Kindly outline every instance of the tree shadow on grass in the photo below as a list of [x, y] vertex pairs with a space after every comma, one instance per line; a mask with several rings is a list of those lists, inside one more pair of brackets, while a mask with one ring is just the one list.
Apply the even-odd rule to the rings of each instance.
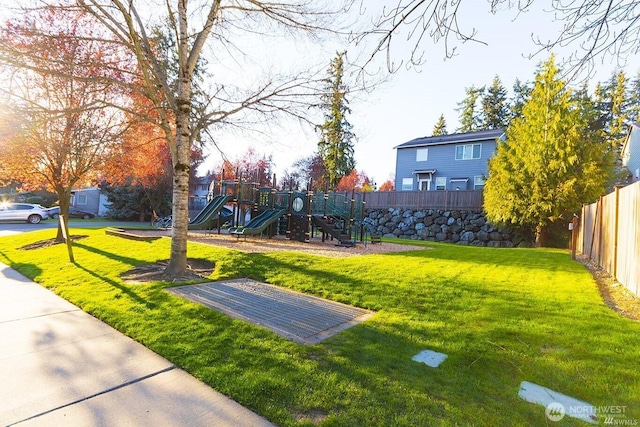
[[[296, 389], [297, 384], [284, 384], [275, 380], [295, 370], [294, 379], [314, 373], [314, 381], [301, 380], [305, 387], [323, 391], [317, 404], [326, 412], [363, 426], [375, 419], [380, 425], [402, 419], [424, 425], [453, 419], [460, 423], [477, 423], [470, 413], [483, 417], [496, 412], [504, 423], [526, 424], [542, 418], [545, 410], [519, 400], [516, 389], [521, 380], [533, 381], [580, 397], [579, 388], [595, 387], [587, 380], [590, 372], [577, 373], [573, 370], [588, 365], [592, 371], [598, 353], [605, 353], [610, 369], [623, 379], [625, 357], [606, 348], [617, 346], [627, 324], [582, 317], [578, 310], [563, 311], [562, 306], [571, 302], [549, 300], [549, 310], [539, 301], [531, 301], [526, 292], [489, 288], [481, 284], [456, 279], [453, 293], [445, 292], [446, 281], [398, 287], [390, 276], [377, 282], [346, 272], [328, 272], [322, 268], [324, 260], [309, 256], [285, 258], [264, 254], [232, 255], [225, 260], [232, 268], [221, 274], [248, 277], [274, 283], [343, 302], [364, 306], [379, 298], [378, 307], [390, 313], [389, 317], [381, 316], [347, 330], [313, 348], [314, 356], [311, 363], [304, 359], [306, 351], [268, 332], [191, 307], [182, 312], [194, 329], [176, 338], [169, 327], [160, 344], [181, 352], [207, 348], [206, 354], [193, 354], [192, 360], [195, 370], [210, 376], [213, 387], [230, 381], [227, 370], [241, 377], [245, 365], [249, 374], [257, 366], [270, 374], [256, 379], [252, 388], [232, 384], [226, 388], [237, 396], [244, 393], [241, 401], [267, 414], [288, 399], [287, 406], [292, 413], [314, 393]], [[78, 265], [80, 269], [120, 290], [148, 308], [156, 308], [154, 316], [162, 316], [161, 305], [172, 298], [157, 286], [143, 288], [146, 298], [128, 286]], [[426, 347], [448, 353], [450, 358], [439, 368], [434, 370], [412, 361], [410, 357]], [[142, 261], [81, 244], [84, 249], [130, 265], [140, 265]], [[403, 257], [421, 257], [427, 263], [437, 249], [418, 253], [402, 253]], [[590, 403], [607, 403], [607, 384], [595, 392], [598, 400]], [[497, 264], [490, 256], [494, 250], [477, 248], [488, 253], [480, 262]], [[460, 259], [448, 250], [440, 258], [454, 261]], [[598, 343], [606, 338], [606, 331], [619, 337], [609, 343]], [[296, 286], [296, 275], [314, 285]], [[579, 360], [572, 363], [554, 363], [563, 359]], [[303, 369], [299, 365], [313, 363], [313, 369]], [[636, 355], [636, 344], [625, 349]], [[463, 301], [474, 301], [474, 306], [464, 307]], [[512, 264], [522, 267], [526, 264], [519, 261]], [[583, 322], [591, 322], [583, 328], [577, 327]], [[585, 344], [583, 334], [592, 337]], [[397, 257], [401, 254], [378, 255]], [[562, 255], [553, 252], [551, 258]]]
[[75, 262], [74, 265], [91, 276], [97, 278], [102, 282], [106, 283], [119, 290], [124, 294], [128, 296], [138, 303], [142, 304], [146, 307], [151, 309], [155, 307], [154, 303], [150, 302], [145, 298], [140, 296], [137, 292], [133, 291], [130, 287], [121, 282], [119, 282], [99, 274], [83, 266], [77, 262]]
[[[304, 257], [287, 262], [270, 255], [254, 254], [233, 265], [240, 271], [257, 280], [270, 281], [270, 272], [278, 271], [281, 276], [292, 278], [284, 286], [296, 289], [295, 276], [314, 283], [315, 288], [311, 293], [336, 300], [360, 300], [355, 305], [368, 306], [365, 302], [373, 294], [380, 295], [379, 309], [398, 316], [397, 324], [387, 322], [379, 317], [343, 332], [320, 345], [327, 347], [327, 353], [318, 357], [330, 372], [339, 372], [351, 381], [361, 385], [360, 390], [377, 389], [384, 395], [394, 394], [378, 375], [418, 393], [428, 393], [445, 406], [493, 408], [496, 412], [507, 403], [515, 412], [503, 416], [502, 421], [532, 422], [543, 410], [518, 399], [517, 394], [520, 381], [533, 381], [581, 397], [585, 388], [592, 387], [588, 377], [599, 361], [597, 353], [605, 351], [622, 337], [628, 325], [609, 321], [604, 310], [591, 310], [592, 300], [572, 298], [571, 289], [550, 289], [548, 293], [532, 293], [516, 286], [511, 290], [503, 284], [493, 288], [490, 281], [470, 282], [457, 278], [451, 283], [436, 280], [426, 285], [396, 287], [391, 277], [374, 284], [370, 279], [340, 273], [323, 271], [321, 263], [306, 262]], [[469, 254], [483, 255], [469, 258], [469, 262], [518, 267], [535, 274], [531, 266], [543, 271], [580, 272], [583, 266], [567, 266], [562, 252], [538, 250], [515, 250], [517, 258], [498, 261], [492, 248], [464, 249]], [[425, 344], [451, 355], [446, 374], [417, 367], [410, 359]], [[427, 262], [431, 259], [460, 260], [460, 254], [448, 250], [433, 258], [438, 251], [425, 251], [421, 253], [383, 254], [379, 257], [420, 257]], [[609, 397], [604, 385], [600, 391], [586, 395], [602, 404]], [[621, 375], [625, 367], [624, 356], [619, 356], [616, 364], [610, 368]], [[602, 343], [602, 336], [607, 330], [619, 337], [611, 343]], [[438, 412], [438, 408], [426, 405], [422, 410]], [[398, 400], [399, 411], [410, 411]], [[584, 335], [594, 337], [586, 346]], [[424, 384], [439, 384], [434, 390]], [[417, 381], [415, 377], [424, 375], [423, 380]], [[370, 397], [376, 400], [375, 391]], [[586, 369], [583, 374], [576, 369]]]
[[29, 283], [42, 274], [42, 269], [38, 266], [34, 264], [30, 263], [26, 263], [12, 262], [10, 258], [4, 253], [0, 252], [4, 258], [8, 261], [8, 266], [20, 274], [16, 274], [6, 270], [7, 269], [2, 269], [2, 275], [8, 278], [22, 282], [25, 282], [24, 278], [26, 277]]
[[[100, 255], [115, 261], [127, 264], [133, 266], [135, 266], [148, 263], [148, 261], [143, 261], [139, 259], [135, 258], [129, 257], [100, 249], [95, 247], [80, 243], [74, 243], [73, 247], [78, 247], [98, 255]], [[151, 243], [150, 241], [145, 243]]]
[[221, 263], [219, 271], [220, 280], [242, 278], [250, 278], [254, 280], [271, 284], [347, 304], [371, 310], [379, 308], [371, 298], [366, 298], [363, 291], [369, 288], [369, 280], [357, 278], [350, 275], [323, 269], [321, 263], [316, 267], [312, 267], [317, 260], [325, 261], [325, 257], [301, 254], [295, 258], [288, 253], [290, 261], [279, 259], [272, 253], [250, 253], [233, 259], [231, 272], [225, 264]]
[[[625, 334], [633, 334], [628, 324], [597, 316], [598, 311], [587, 314], [579, 309], [565, 310], [570, 302], [558, 302], [547, 308], [543, 301], [530, 302], [525, 293], [505, 293], [501, 290], [479, 289], [475, 284], [461, 282], [456, 287], [466, 288], [482, 299], [479, 310], [474, 307], [467, 311], [453, 303], [434, 312], [411, 309], [407, 312], [394, 312], [392, 307], [387, 307], [388, 313], [341, 333], [326, 342], [326, 353], [318, 358], [328, 371], [337, 372], [357, 384], [375, 399], [375, 395], [389, 395], [388, 406], [395, 407], [398, 415], [412, 409], [404, 406], [406, 399], [396, 397], [391, 385], [398, 384], [406, 396], [428, 396], [428, 401], [416, 400], [417, 412], [431, 411], [435, 419], [414, 420], [429, 424], [447, 419], [443, 406], [468, 417], [467, 407], [478, 407], [478, 414], [498, 414], [504, 423], [523, 424], [532, 423], [545, 409], [529, 404], [517, 398], [520, 381], [532, 381], [573, 396], [602, 404], [612, 399], [610, 384], [603, 380], [602, 353], [610, 360], [611, 382], [623, 377], [639, 348], [637, 343], [626, 347], [627, 357], [612, 350], [626, 342]], [[450, 357], [437, 369], [426, 367], [410, 360], [422, 348], [446, 353]], [[637, 375], [621, 380], [631, 389], [638, 379]], [[474, 421], [466, 418], [455, 418], [461, 424]], [[405, 295], [408, 306], [415, 304], [410, 296]], [[499, 411], [501, 407], [510, 407], [512, 412]], [[622, 402], [629, 403], [631, 392]], [[605, 337], [606, 330], [613, 336]]]

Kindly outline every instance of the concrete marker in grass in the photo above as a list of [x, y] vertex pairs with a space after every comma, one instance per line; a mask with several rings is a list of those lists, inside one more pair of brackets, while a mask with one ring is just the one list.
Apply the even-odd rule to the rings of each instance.
[[522, 380], [518, 396], [528, 402], [541, 405], [545, 407], [545, 414], [550, 421], [557, 422], [567, 416], [573, 417], [592, 424], [597, 424], [596, 408], [591, 404], [534, 383], [523, 381]]
[[428, 366], [433, 367], [437, 367], [448, 357], [447, 354], [437, 352], [430, 350], [424, 350], [412, 357], [413, 361], [424, 363]]

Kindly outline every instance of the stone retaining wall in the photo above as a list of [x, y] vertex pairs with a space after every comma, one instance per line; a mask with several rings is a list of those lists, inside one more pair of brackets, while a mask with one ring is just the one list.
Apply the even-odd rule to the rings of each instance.
[[518, 231], [494, 226], [487, 221], [483, 212], [448, 210], [420, 209], [421, 210], [390, 208], [388, 209], [370, 209], [366, 211], [364, 222], [368, 225], [369, 229], [383, 235], [383, 237], [391, 237], [479, 246], [504, 247], [532, 247], [531, 239]]

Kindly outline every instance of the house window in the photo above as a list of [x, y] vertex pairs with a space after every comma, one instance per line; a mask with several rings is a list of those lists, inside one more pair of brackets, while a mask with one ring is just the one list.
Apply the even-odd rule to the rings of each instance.
[[412, 191], [413, 189], [413, 178], [403, 178], [402, 181], [402, 191]]
[[76, 195], [76, 200], [75, 200], [77, 205], [87, 205], [87, 196], [83, 194], [80, 194]]
[[460, 145], [456, 146], [455, 159], [458, 160], [462, 160], [479, 159], [481, 155], [481, 144], [467, 144], [465, 145]]
[[450, 182], [451, 186], [451, 189], [456, 190], [466, 190], [467, 188], [467, 184], [469, 180], [468, 178], [451, 178]]
[[416, 161], [418, 162], [427, 161], [428, 159], [428, 149], [426, 148], [418, 148], [416, 151]]
[[436, 191], [441, 191], [446, 190], [446, 177], [436, 177]]
[[484, 177], [482, 176], [474, 176], [474, 190], [483, 189], [485, 182]]

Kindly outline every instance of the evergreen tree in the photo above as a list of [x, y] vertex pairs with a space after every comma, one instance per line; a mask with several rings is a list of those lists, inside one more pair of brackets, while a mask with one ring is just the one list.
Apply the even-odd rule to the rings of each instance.
[[347, 52], [341, 52], [331, 62], [329, 69], [329, 77], [325, 80], [327, 91], [322, 97], [321, 107], [324, 111], [325, 122], [318, 127], [321, 137], [317, 147], [326, 169], [326, 180], [330, 188], [335, 188], [343, 177], [349, 175], [355, 168], [353, 141], [355, 137], [352, 131], [352, 125], [348, 122], [346, 115], [351, 112], [346, 96], [348, 89], [343, 80], [344, 68], [344, 57]]
[[484, 88], [477, 88], [473, 86], [466, 88], [466, 97], [459, 105], [458, 111], [460, 111], [460, 119], [461, 127], [459, 128], [459, 132], [470, 132], [477, 131], [479, 128], [480, 118], [477, 111], [477, 104], [478, 100], [484, 92]]
[[446, 127], [447, 126], [444, 114], [440, 114], [442, 115], [439, 117], [438, 121], [435, 125], [432, 132], [432, 136], [434, 136], [447, 135], [448, 133]]
[[619, 155], [626, 136], [627, 130], [626, 122], [629, 120], [630, 107], [629, 99], [627, 95], [627, 79], [623, 71], [618, 71], [604, 84], [598, 83], [595, 90], [596, 105], [600, 113], [600, 120], [603, 124], [604, 132], [604, 137], [617, 156], [617, 162], [620, 163]]
[[598, 120], [604, 132], [603, 134], [603, 138], [607, 138], [605, 130], [608, 128], [609, 124], [612, 120], [611, 100], [606, 86], [604, 86], [599, 81], [596, 85], [594, 92], [594, 105], [597, 110], [598, 114]]
[[513, 92], [513, 97], [511, 102], [510, 111], [510, 120], [521, 115], [523, 106], [529, 97], [532, 89], [528, 83], [522, 83], [518, 78], [514, 83], [512, 88]]
[[[99, 186], [102, 194], [106, 195], [107, 201], [107, 217], [116, 220], [129, 220], [142, 221], [151, 219], [152, 212], [152, 208], [149, 197], [149, 192], [144, 189], [140, 184], [134, 184], [133, 179], [129, 179], [121, 185], [111, 185], [106, 182], [102, 182]], [[162, 199], [156, 215], [163, 216], [171, 213], [171, 193], [170, 189], [164, 189], [163, 193], [157, 196]]]
[[[582, 136], [585, 142], [594, 141], [601, 148], [603, 161], [607, 161], [612, 165], [613, 159], [613, 155], [604, 137], [605, 133], [601, 115], [596, 103], [589, 95], [587, 82], [571, 96], [574, 102], [575, 100], [576, 106], [580, 113], [580, 117], [584, 120], [585, 125], [582, 132]], [[613, 168], [608, 171], [612, 172]]]
[[[606, 137], [607, 133], [605, 129], [607, 124], [603, 121], [603, 116], [596, 101], [591, 98], [588, 93], [588, 85], [586, 82], [582, 88], [575, 93], [574, 98], [578, 104], [582, 114], [586, 121], [586, 126], [584, 130], [584, 141], [598, 141], [603, 153], [603, 162], [607, 162], [605, 169], [610, 171], [608, 181], [605, 182], [606, 186], [605, 192], [612, 192], [614, 186], [625, 181], [629, 171], [621, 165], [619, 153]], [[624, 127], [626, 133], [626, 124]]]
[[509, 107], [507, 101], [507, 92], [502, 83], [498, 75], [496, 75], [493, 80], [491, 86], [489, 86], [481, 100], [483, 117], [482, 124], [482, 129], [504, 129], [507, 127], [509, 120]]
[[631, 86], [629, 92], [629, 107], [628, 116], [631, 121], [636, 122], [640, 121], [640, 72], [638, 72], [635, 77], [631, 82]]
[[582, 87], [573, 94], [572, 96], [581, 112], [581, 114], [585, 119], [587, 125], [585, 129], [586, 134], [588, 134], [588, 140], [604, 140], [604, 123], [600, 112], [595, 101], [589, 94], [588, 87], [588, 83], [584, 83]]
[[485, 208], [489, 220], [495, 223], [513, 223], [536, 231], [536, 244], [544, 247], [548, 229], [557, 219], [566, 221], [585, 203], [591, 202], [601, 195], [612, 172], [612, 164], [607, 146], [598, 135], [597, 129], [590, 129], [589, 124], [595, 122], [597, 112], [592, 104], [572, 94], [566, 83], [559, 78], [560, 73], [552, 56], [539, 70], [529, 99], [523, 106], [521, 116], [514, 119], [507, 130], [506, 142], [500, 142], [497, 147], [496, 154], [489, 162], [489, 176], [485, 185]]
[[608, 134], [611, 146], [615, 150], [618, 162], [620, 162], [620, 156], [623, 144], [627, 134], [628, 108], [627, 85], [627, 78], [623, 71], [619, 70], [612, 78], [611, 83], [611, 116], [612, 120], [609, 125]]

